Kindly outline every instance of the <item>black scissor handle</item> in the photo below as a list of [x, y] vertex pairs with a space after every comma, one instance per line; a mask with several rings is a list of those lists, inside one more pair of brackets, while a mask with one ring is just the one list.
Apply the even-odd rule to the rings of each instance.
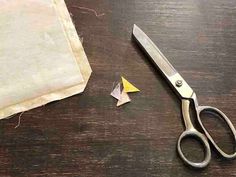
[[234, 137], [234, 142], [236, 145], [236, 132], [235, 128], [230, 120], [223, 112], [218, 109], [214, 107], [208, 106], [200, 106], [196, 107], [198, 121], [205, 134], [209, 140], [215, 148], [218, 151], [220, 155], [227, 159], [232, 159], [236, 157], [236, 150], [234, 153], [230, 154], [227, 153], [222, 150], [216, 143], [212, 137], [204, 126], [201, 120], [201, 118], [200, 114], [204, 111], [210, 112], [211, 113], [215, 113], [217, 114], [226, 122]]

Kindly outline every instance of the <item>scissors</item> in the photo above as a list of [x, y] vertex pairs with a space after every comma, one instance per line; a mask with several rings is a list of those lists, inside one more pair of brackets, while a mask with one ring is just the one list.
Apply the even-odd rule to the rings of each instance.
[[[209, 163], [211, 159], [211, 152], [210, 147], [208, 141], [209, 140], [213, 146], [219, 153], [223, 157], [227, 159], [232, 159], [236, 157], [236, 152], [229, 154], [223, 151], [216, 143], [212, 137], [204, 126], [201, 120], [200, 116], [203, 111], [207, 111], [211, 113], [215, 113], [219, 115], [227, 124], [232, 133], [234, 139], [234, 143], [236, 143], [236, 133], [235, 129], [233, 125], [229, 119], [223, 112], [218, 109], [214, 107], [208, 106], [199, 106], [195, 92], [192, 89], [187, 83], [169, 62], [167, 59], [158, 48], [146, 34], [136, 25], [134, 25], [133, 30], [133, 36], [142, 49], [145, 51], [153, 63], [161, 72], [166, 79], [180, 98], [182, 103], [182, 113], [186, 130], [180, 135], [177, 144], [177, 150], [181, 159], [188, 165], [197, 168], [202, 168], [206, 167]], [[188, 137], [189, 138], [194, 138], [202, 143], [205, 153], [203, 161], [199, 162], [194, 162], [186, 158], [181, 148], [181, 143], [183, 139]], [[204, 134], [200, 133], [193, 125], [191, 121], [189, 110], [190, 106], [190, 102], [192, 102], [194, 106], [193, 106], [196, 112], [198, 122], [203, 130]]]

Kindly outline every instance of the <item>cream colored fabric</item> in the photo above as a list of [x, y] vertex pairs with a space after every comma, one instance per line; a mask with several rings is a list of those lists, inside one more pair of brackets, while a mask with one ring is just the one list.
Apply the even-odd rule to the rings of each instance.
[[0, 90], [0, 118], [4, 118], [14, 114], [40, 106], [52, 101], [58, 100], [83, 92], [91, 73], [91, 69], [78, 36], [67, 9], [64, 0], [0, 0], [0, 72], [1, 70], [0, 79], [1, 83]]

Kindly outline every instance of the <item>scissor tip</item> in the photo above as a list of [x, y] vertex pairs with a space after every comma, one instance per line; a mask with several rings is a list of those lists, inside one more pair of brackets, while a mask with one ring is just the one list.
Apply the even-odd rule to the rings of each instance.
[[135, 30], [136, 31], [140, 28], [135, 24], [133, 26], [133, 34], [135, 34]]

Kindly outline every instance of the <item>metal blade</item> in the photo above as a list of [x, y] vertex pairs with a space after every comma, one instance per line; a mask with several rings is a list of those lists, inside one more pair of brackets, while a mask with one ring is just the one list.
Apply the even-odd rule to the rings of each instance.
[[141, 46], [143, 48], [153, 61], [155, 65], [157, 65], [160, 70], [168, 77], [172, 76], [177, 73], [177, 72], [173, 66], [171, 65], [167, 59], [158, 48], [146, 34], [136, 25], [134, 25], [133, 30], [133, 35]]
[[136, 25], [134, 25], [133, 30], [133, 35], [137, 41], [144, 50], [149, 56], [154, 64], [158, 67], [175, 90], [182, 98], [190, 98], [192, 97], [194, 92], [184, 79], [181, 76], [169, 62], [167, 59], [161, 52], [158, 48], [146, 34]]

